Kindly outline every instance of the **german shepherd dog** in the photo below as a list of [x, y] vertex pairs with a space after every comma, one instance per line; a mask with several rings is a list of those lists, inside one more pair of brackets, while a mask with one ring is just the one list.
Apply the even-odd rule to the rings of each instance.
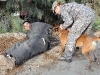
[[[94, 51], [96, 47], [96, 42], [99, 41], [100, 41], [100, 38], [98, 37], [90, 36], [86, 34], [83, 34], [77, 39], [76, 44], [75, 46], [78, 47], [82, 47], [81, 52], [82, 50], [82, 53], [88, 61], [88, 63], [86, 67], [87, 70], [88, 68], [89, 70], [90, 66], [92, 60], [89, 55], [90, 52], [92, 52], [94, 56], [94, 61], [98, 60], [97, 59], [96, 55], [95, 55]], [[58, 35], [59, 38], [62, 46], [61, 47], [61, 51], [58, 51], [62, 53], [64, 51], [65, 45], [68, 39], [68, 32], [70, 31], [66, 30], [62, 30], [61, 31], [60, 26], [57, 25], [53, 27], [53, 33], [57, 35]]]

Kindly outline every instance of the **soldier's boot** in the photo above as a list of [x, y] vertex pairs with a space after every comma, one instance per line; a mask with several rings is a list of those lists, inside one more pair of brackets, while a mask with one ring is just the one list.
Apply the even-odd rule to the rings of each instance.
[[62, 56], [59, 58], [57, 59], [60, 61], [65, 61], [69, 63], [73, 62], [72, 61], [72, 56], [73, 52], [69, 51], [66, 52], [68, 53], [66, 53]]
[[58, 58], [59, 61], [67, 61], [65, 62], [71, 63], [72, 61], [72, 59], [66, 59], [68, 58], [61, 56], [63, 57]]
[[15, 66], [15, 59], [9, 56], [9, 55], [5, 57], [4, 55], [0, 55], [0, 66], [6, 66], [6, 69], [12, 70]]

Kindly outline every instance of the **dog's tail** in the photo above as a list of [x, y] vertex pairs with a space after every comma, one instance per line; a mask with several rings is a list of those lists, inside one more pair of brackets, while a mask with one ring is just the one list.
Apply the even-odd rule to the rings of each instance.
[[95, 48], [99, 49], [100, 47], [100, 37], [96, 37], [94, 38], [93, 39], [93, 43], [92, 41], [93, 45], [93, 49], [95, 50]]
[[100, 37], [96, 37], [92, 40], [95, 41], [100, 41]]

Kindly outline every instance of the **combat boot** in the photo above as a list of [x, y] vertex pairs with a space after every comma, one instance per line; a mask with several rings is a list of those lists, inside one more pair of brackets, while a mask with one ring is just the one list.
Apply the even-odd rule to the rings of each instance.
[[72, 61], [72, 59], [68, 59], [67, 57], [61, 56], [61, 57], [57, 59], [60, 61], [65, 61], [69, 63], [73, 62]]

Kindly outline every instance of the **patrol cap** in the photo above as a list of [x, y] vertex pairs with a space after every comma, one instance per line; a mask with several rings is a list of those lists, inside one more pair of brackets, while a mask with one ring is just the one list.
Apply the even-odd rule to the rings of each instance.
[[54, 11], [52, 12], [54, 12], [56, 6], [62, 5], [61, 4], [61, 2], [59, 1], [54, 1], [52, 5], [52, 9], [50, 9]]

